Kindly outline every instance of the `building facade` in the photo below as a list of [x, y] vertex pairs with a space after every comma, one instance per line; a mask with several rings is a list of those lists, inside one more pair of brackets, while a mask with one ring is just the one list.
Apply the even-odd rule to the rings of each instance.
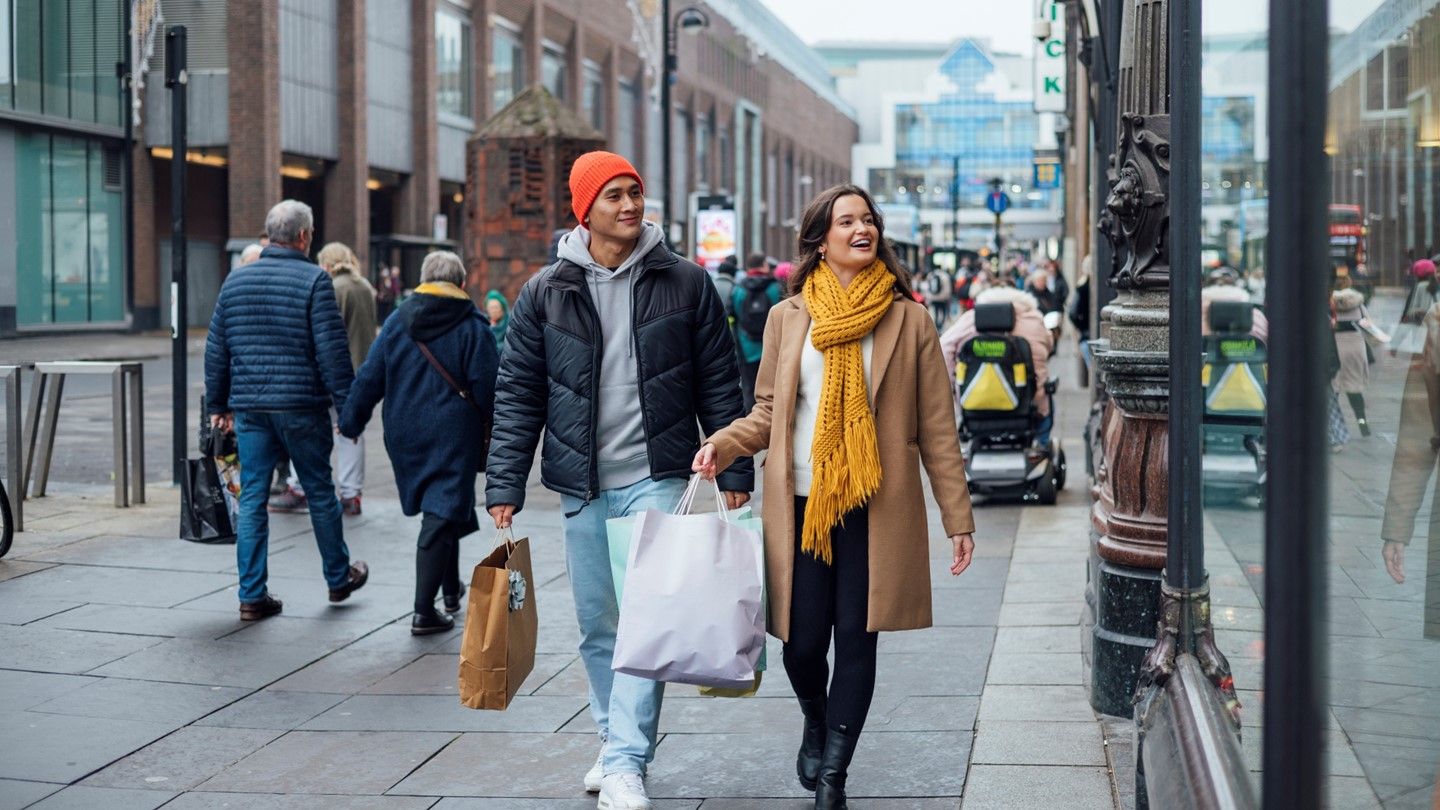
[[[1034, 112], [1031, 57], [994, 52], [983, 40], [963, 39], [945, 46], [853, 43], [819, 44], [816, 49], [830, 61], [841, 95], [861, 112], [861, 141], [854, 149], [852, 180], [868, 187], [887, 208], [912, 217], [919, 238], [941, 247], [981, 248], [992, 241], [995, 218], [984, 205], [996, 179], [1011, 201], [1002, 233], [1008, 245], [1036, 246], [1062, 233], [1060, 177], [1036, 179], [1036, 156], [1054, 153], [1056, 115]], [[951, 219], [958, 220], [960, 232], [954, 234]]]
[[1401, 284], [1414, 260], [1440, 254], [1440, 5], [1412, 0], [1387, 0], [1359, 27], [1333, 42], [1326, 150], [1331, 156], [1331, 192], [1333, 204], [1359, 207], [1364, 227], [1364, 258], [1371, 273], [1387, 284]]
[[124, 5], [121, 0], [68, 3], [37, 0], [0, 0], [0, 335], [22, 328], [45, 330], [95, 323], [123, 327], [127, 318], [125, 184], [123, 157], [126, 131], [123, 98], [115, 66], [124, 60]]
[[[413, 275], [425, 250], [462, 244], [466, 140], [524, 87], [540, 83], [587, 119], [644, 173], [650, 199], [662, 198], [659, 74], [664, 53], [657, 0], [159, 0], [164, 23], [188, 30], [187, 256], [190, 326], [204, 326], [223, 278], [243, 247], [259, 236], [267, 208], [285, 196], [304, 200], [317, 212], [317, 242], [336, 240], [352, 245], [369, 268], [397, 264]], [[10, 50], [0, 82], [0, 233], [16, 250], [0, 250], [0, 334], [51, 328], [157, 328], [169, 324], [170, 118], [160, 37], [140, 94], [140, 123], [127, 150], [122, 110], [125, 15], [131, 3], [120, 0], [0, 0], [0, 38]], [[789, 257], [800, 212], [809, 196], [848, 177], [857, 124], [820, 59], [756, 0], [696, 2], [710, 22], [698, 35], [678, 34], [672, 146], [672, 223], [684, 252], [694, 193], [731, 195], [739, 215], [739, 249]], [[126, 196], [134, 222], [126, 227]]]

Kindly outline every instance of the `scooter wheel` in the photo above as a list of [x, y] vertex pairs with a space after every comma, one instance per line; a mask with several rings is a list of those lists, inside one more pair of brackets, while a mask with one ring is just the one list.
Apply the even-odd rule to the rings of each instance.
[[1037, 481], [1034, 492], [1039, 503], [1043, 505], [1053, 505], [1056, 503], [1058, 490], [1055, 476], [1053, 474], [1044, 476]]
[[1067, 471], [1068, 467], [1064, 450], [1057, 447], [1057, 454], [1054, 462], [1055, 466], [1055, 487], [1057, 491], [1064, 489], [1067, 478]]

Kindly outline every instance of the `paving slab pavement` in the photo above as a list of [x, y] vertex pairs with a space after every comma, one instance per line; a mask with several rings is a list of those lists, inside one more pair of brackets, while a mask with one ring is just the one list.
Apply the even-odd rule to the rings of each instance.
[[[62, 433], [50, 496], [27, 503], [27, 528], [0, 567], [0, 705], [12, 755], [0, 759], [0, 807], [330, 808], [593, 808], [578, 781], [597, 753], [561, 543], [559, 500], [533, 481], [529, 504], [516, 526], [532, 539], [540, 631], [536, 669], [508, 712], [475, 712], [460, 707], [454, 695], [460, 630], [421, 639], [408, 635], [416, 520], [400, 515], [377, 421], [370, 435], [363, 517], [345, 521], [351, 551], [372, 564], [372, 582], [343, 606], [329, 605], [305, 515], [272, 515], [271, 586], [285, 601], [284, 615], [250, 626], [237, 621], [233, 547], [190, 545], [174, 538], [179, 496], [166, 483], [168, 385], [147, 381], [149, 503], [124, 510], [111, 506], [104, 459], [93, 459], [93, 429]], [[932, 546], [935, 628], [882, 636], [876, 698], [851, 774], [856, 807], [886, 810], [1002, 806], [1064, 796], [1069, 807], [1117, 807], [1102, 732], [1080, 685], [1079, 621], [1085, 574], [1084, 495], [1075, 485], [1052, 507], [978, 503], [977, 557], [959, 580], [948, 576], [949, 543], [937, 536]], [[716, 701], [683, 686], [669, 686], [650, 786], [661, 810], [808, 807], [791, 769], [800, 719], [773, 638], [768, 653], [774, 666], [754, 699]], [[1060, 436], [1078, 437], [1086, 394], [1068, 389], [1061, 394]], [[78, 395], [65, 411], [79, 421], [102, 414], [105, 402]], [[483, 532], [464, 542], [462, 566], [486, 554], [491, 537]]]

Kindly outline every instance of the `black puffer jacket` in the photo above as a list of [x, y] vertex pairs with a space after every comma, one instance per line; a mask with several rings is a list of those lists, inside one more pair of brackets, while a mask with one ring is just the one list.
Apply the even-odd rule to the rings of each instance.
[[[510, 504], [522, 509], [535, 448], [544, 429], [541, 480], [548, 489], [590, 501], [599, 494], [595, 429], [602, 331], [582, 267], [562, 259], [526, 282], [511, 313], [507, 343], [496, 386], [493, 437], [487, 465], [486, 506]], [[689, 477], [702, 432], [708, 436], [743, 415], [736, 354], [722, 306], [705, 270], [674, 255], [662, 243], [651, 250], [635, 270], [632, 316], [639, 376], [639, 399], [653, 479]], [[753, 466], [744, 458], [718, 477], [721, 490], [750, 492], [753, 488]]]

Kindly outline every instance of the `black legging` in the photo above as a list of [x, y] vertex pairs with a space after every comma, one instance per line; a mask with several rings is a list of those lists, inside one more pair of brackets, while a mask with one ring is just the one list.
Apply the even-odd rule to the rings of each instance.
[[416, 584], [414, 610], [417, 614], [432, 615], [436, 613], [434, 602], [438, 593], [442, 590], [446, 596], [454, 596], [460, 593], [459, 562], [460, 538], [474, 530], [473, 525], [448, 520], [435, 514], [425, 512], [423, 516], [417, 544], [416, 561]]
[[[827, 723], [831, 728], [845, 727], [851, 734], [859, 734], [864, 724], [875, 688], [878, 633], [866, 632], [868, 612], [868, 513], [865, 507], [852, 511], [831, 533], [833, 564], [827, 565], [800, 549], [806, 497], [795, 497], [795, 553], [791, 600], [790, 636], [783, 649], [783, 663], [797, 697], [811, 699], [825, 695], [828, 682]], [[833, 634], [835, 649], [835, 674], [829, 679], [827, 656]]]

